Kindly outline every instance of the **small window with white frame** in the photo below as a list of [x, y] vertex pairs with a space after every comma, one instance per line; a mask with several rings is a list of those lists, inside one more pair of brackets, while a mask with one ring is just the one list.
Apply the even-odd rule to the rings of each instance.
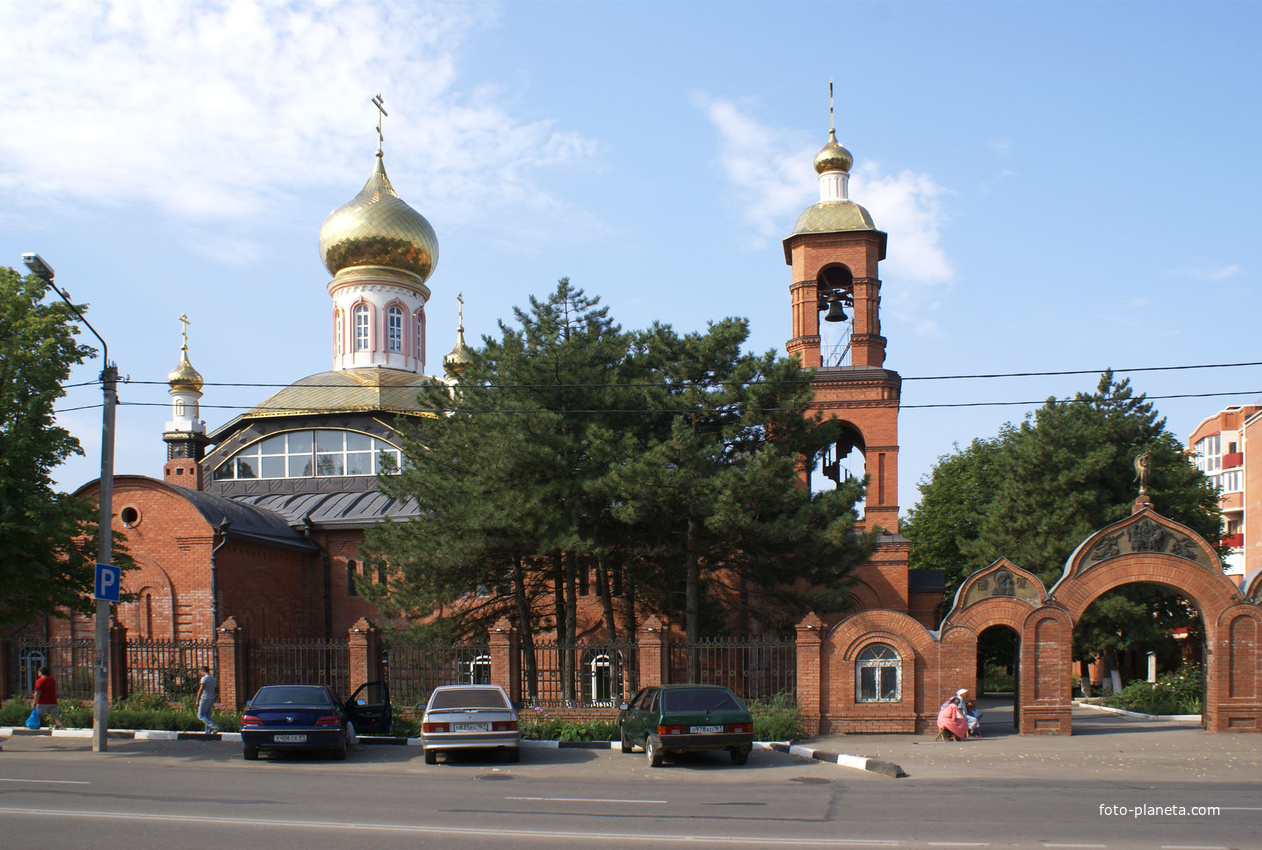
[[404, 346], [403, 336], [404, 332], [404, 311], [397, 306], [391, 306], [387, 312], [388, 348], [389, 352], [402, 353]]
[[856, 662], [856, 701], [861, 703], [896, 702], [901, 701], [901, 659], [897, 651], [889, 644], [877, 643], [868, 646], [860, 652]]

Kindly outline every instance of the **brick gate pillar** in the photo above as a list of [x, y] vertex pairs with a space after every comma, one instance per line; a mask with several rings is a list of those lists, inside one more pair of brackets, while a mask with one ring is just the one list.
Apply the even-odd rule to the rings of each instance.
[[821, 677], [823, 622], [814, 612], [810, 612], [796, 627], [796, 699], [805, 727], [805, 734], [812, 737], [820, 734], [822, 720]]
[[220, 689], [219, 701], [226, 710], [238, 711], [251, 696], [248, 692], [246, 645], [246, 634], [233, 617], [229, 617], [219, 627], [216, 632], [217, 675]]
[[115, 620], [111, 619], [108, 635], [108, 646], [107, 653], [109, 669], [107, 684], [108, 699], [112, 702], [118, 700], [124, 699], [128, 696], [127, 687], [128, 674], [127, 667], [126, 640], [127, 629]]
[[349, 692], [344, 698], [354, 693], [360, 686], [369, 682], [380, 680], [380, 632], [369, 619], [361, 617], [351, 628], [348, 633], [349, 659]]
[[507, 618], [502, 617], [494, 624], [489, 633], [490, 671], [490, 683], [503, 687], [515, 704], [521, 702], [520, 648], [518, 632]]
[[661, 620], [655, 616], [651, 616], [639, 625], [636, 635], [638, 651], [638, 667], [639, 679], [638, 683], [640, 687], [655, 686], [668, 683], [669, 664], [666, 656], [667, 646], [664, 635], [665, 627]]

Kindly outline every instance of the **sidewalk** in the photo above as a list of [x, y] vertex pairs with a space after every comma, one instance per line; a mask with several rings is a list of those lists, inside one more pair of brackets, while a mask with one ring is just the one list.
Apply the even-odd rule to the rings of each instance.
[[1256, 781], [1262, 772], [1262, 734], [1213, 734], [1204, 732], [1196, 721], [1152, 721], [1075, 706], [1072, 716], [1073, 736], [1020, 736], [1012, 727], [1012, 702], [987, 697], [977, 702], [983, 713], [983, 738], [959, 742], [935, 742], [933, 736], [885, 735], [824, 736], [803, 743], [819, 751], [870, 758], [899, 765], [909, 778], [955, 779], [1088, 778], [1126, 778], [1133, 782], [1147, 776], [1186, 781]]

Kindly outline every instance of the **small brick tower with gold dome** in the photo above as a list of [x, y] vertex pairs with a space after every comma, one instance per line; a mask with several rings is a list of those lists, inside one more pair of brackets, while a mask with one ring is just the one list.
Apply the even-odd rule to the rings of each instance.
[[[887, 234], [878, 229], [867, 209], [848, 198], [848, 184], [854, 157], [837, 141], [835, 128], [830, 126], [828, 141], [813, 160], [819, 183], [819, 201], [801, 213], [791, 234], [783, 242], [786, 263], [791, 266], [792, 337], [785, 346], [789, 355], [797, 357], [804, 369], [812, 370], [815, 390], [814, 408], [843, 426], [843, 439], [833, 447], [822, 468], [823, 476], [841, 482], [841, 460], [858, 450], [868, 482], [861, 527], [883, 529], [882, 544], [867, 568], [861, 571], [857, 602], [908, 611], [907, 541], [898, 534], [898, 419], [901, 389], [901, 376], [885, 367], [886, 339], [881, 333], [879, 264], [886, 256]], [[835, 344], [825, 345], [825, 335], [835, 337]]]
[[199, 402], [202, 396], [203, 378], [189, 360], [187, 327], [189, 323], [188, 315], [181, 315], [183, 343], [180, 362], [168, 375], [169, 393], [172, 399], [172, 420], [165, 425], [163, 438], [167, 445], [167, 461], [164, 467], [164, 480], [171, 484], [198, 489], [202, 488], [201, 460], [209, 443], [205, 422], [200, 419]]

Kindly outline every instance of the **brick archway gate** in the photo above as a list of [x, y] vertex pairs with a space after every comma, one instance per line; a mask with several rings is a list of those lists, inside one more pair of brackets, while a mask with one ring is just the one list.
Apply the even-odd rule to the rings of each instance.
[[[1148, 497], [1140, 496], [1130, 517], [1094, 533], [1072, 554], [1059, 581], [1049, 591], [1047, 604], [1065, 611], [1072, 622], [1077, 622], [1091, 603], [1101, 595], [1123, 585], [1140, 582], [1162, 584], [1177, 591], [1199, 608], [1206, 636], [1206, 685], [1203, 701], [1204, 726], [1208, 731], [1262, 732], [1262, 652], [1258, 643], [1262, 636], [1262, 608], [1244, 598], [1236, 586], [1222, 574], [1216, 554], [1204, 540], [1190, 530], [1154, 512]], [[1067, 714], [1071, 680], [1067, 669], [1061, 684]]]

